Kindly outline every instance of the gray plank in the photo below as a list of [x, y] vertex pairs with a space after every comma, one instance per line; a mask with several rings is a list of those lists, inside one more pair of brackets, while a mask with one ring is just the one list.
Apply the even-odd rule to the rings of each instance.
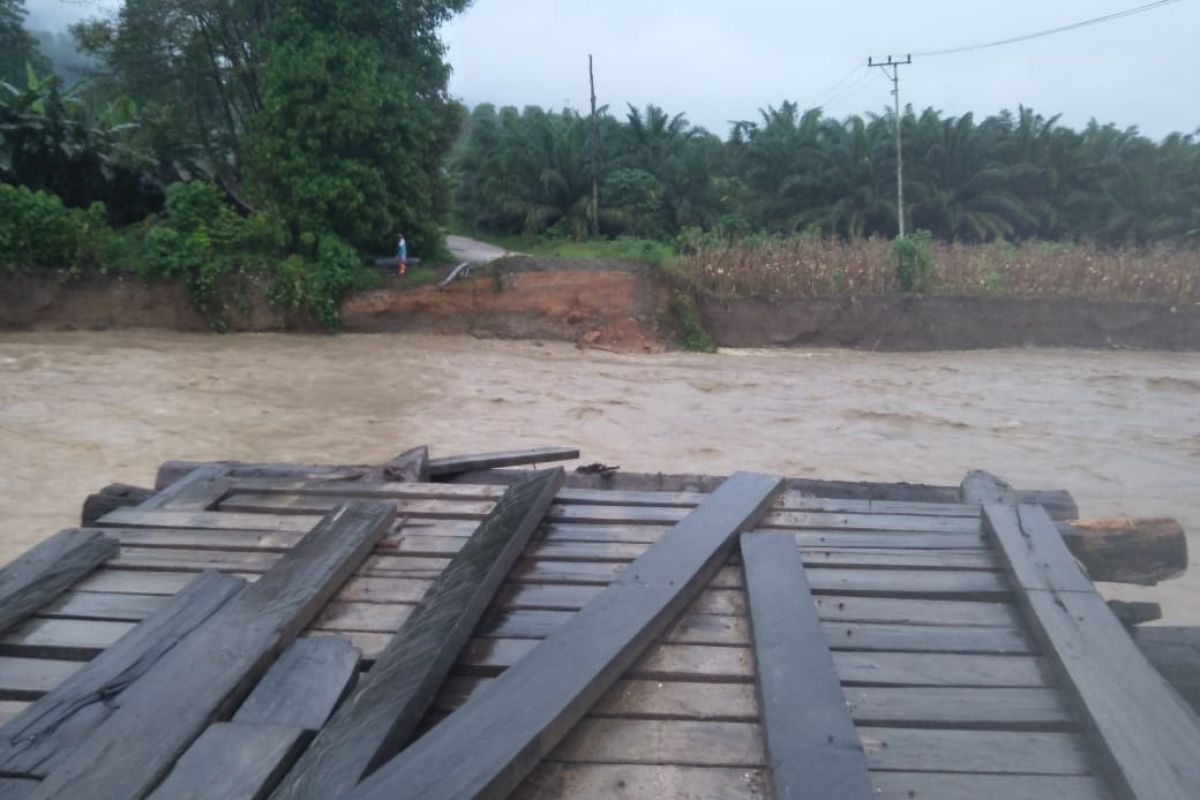
[[781, 491], [784, 482], [779, 478], [741, 473], [734, 475], [645, 554], [628, 566], [607, 589], [580, 611], [572, 622], [538, 644], [535, 652], [508, 671], [489, 688], [365, 780], [350, 796], [354, 800], [506, 797], [638, 658], [716, 573], [733, 548], [734, 537], [753, 526]]
[[151, 800], [263, 800], [293, 763], [301, 750], [306, 736], [305, 728], [297, 726], [232, 723], [213, 723], [185, 752], [159, 787], [150, 796]]
[[207, 572], [198, 577], [153, 614], [6, 724], [0, 728], [0, 772], [42, 776], [75, 751], [123, 702], [123, 692], [138, 680], [195, 629], [207, 620], [246, 584], [243, 580]]
[[117, 541], [95, 531], [84, 532], [73, 530], [65, 530], [42, 542], [0, 570], [0, 632], [7, 630], [58, 596], [77, 581], [117, 553], [120, 547]]
[[296, 640], [271, 667], [233, 717], [233, 722], [294, 727], [312, 731], [319, 731], [355, 681], [361, 659], [361, 652], [344, 638], [337, 636], [316, 636]]
[[238, 704], [276, 656], [307, 625], [358, 566], [393, 522], [394, 510], [389, 504], [353, 504], [333, 512], [256, 583], [244, 589], [210, 620], [165, 656], [155, 668], [126, 691], [121, 707], [81, 747], [53, 770], [33, 795], [37, 800], [84, 798], [91, 800], [136, 800], [143, 797], [161, 780], [172, 764], [216, 716]]
[[790, 535], [742, 534], [741, 547], [757, 672], [757, 682], [773, 796], [778, 800], [823, 800], [834, 797], [846, 800], [870, 800], [873, 794], [867, 764], [839, 679], [805, 574], [804, 564]]
[[37, 786], [37, 782], [33, 780], [20, 778], [6, 778], [0, 777], [0, 800], [23, 800], [28, 797]]
[[181, 511], [204, 511], [211, 507], [230, 488], [229, 468], [215, 465], [205, 465], [197, 468], [167, 487], [158, 492], [136, 507], [145, 510], [167, 509]]
[[473, 470], [497, 468], [573, 460], [580, 457], [580, 451], [572, 448], [551, 447], [492, 453], [477, 454], [429, 459], [429, 474], [434, 477], [449, 476]]
[[273, 797], [277, 800], [317, 800], [339, 796], [351, 790], [360, 780], [401, 750], [408, 742], [448, 672], [495, 593], [545, 515], [564, 479], [562, 469], [536, 473], [512, 485], [493, 510], [409, 615], [359, 687], [319, 735]]
[[1194, 797], [1200, 782], [1200, 720], [1146, 660], [1107, 605], [1079, 573], [1048, 514], [1038, 506], [985, 505], [984, 518], [1015, 578], [1026, 590], [1017, 594], [1046, 650], [1053, 657], [1094, 740], [1106, 756], [1098, 760], [1123, 797], [1141, 800], [1181, 800]]
[[0, 657], [0, 700], [24, 700], [33, 701], [55, 688], [82, 667], [83, 663], [74, 661], [8, 657]]

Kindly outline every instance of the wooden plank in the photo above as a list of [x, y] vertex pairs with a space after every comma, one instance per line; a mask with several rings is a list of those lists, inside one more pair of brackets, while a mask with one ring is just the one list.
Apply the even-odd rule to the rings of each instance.
[[1093, 776], [1053, 776], [913, 773], [880, 771], [872, 774], [879, 800], [961, 800], [966, 797], [975, 800], [1109, 800], [1110, 794], [1102, 781]]
[[673, 765], [581, 764], [541, 763], [512, 796], [513, 800], [560, 800], [565, 797], [574, 800], [664, 800], [668, 798], [685, 798], [689, 800], [771, 800], [763, 771], [726, 767], [685, 767]]
[[[1043, 660], [1035, 657], [962, 654], [835, 651], [832, 657], [843, 684], [870, 686], [923, 686], [1021, 688], [1045, 687], [1052, 682]], [[746, 682], [754, 680], [754, 663], [752, 650], [742, 647], [662, 644], [655, 647], [633, 666], [626, 677], [649, 680], [708, 680]], [[460, 674], [494, 676], [511, 667], [534, 650], [538, 640], [510, 639], [473, 639], [464, 651], [456, 668]], [[362, 649], [367, 654], [371, 648], [364, 645]]]
[[989, 531], [995, 540], [1016, 585], [1025, 590], [1067, 591], [1094, 594], [1093, 584], [1062, 542], [1052, 523], [1048, 529], [1039, 523], [1047, 519], [1041, 511], [1041, 519], [1037, 519], [1036, 506], [991, 505], [984, 508]]
[[319, 520], [314, 516], [308, 515], [299, 516], [289, 515], [248, 514], [207, 511], [200, 512], [161, 510], [143, 510], [139, 508], [121, 508], [111, 512], [101, 519], [99, 524], [106, 526], [129, 527], [177, 528], [259, 531], [275, 532], [280, 531], [308, 533]]
[[142, 595], [71, 591], [38, 610], [37, 617], [47, 619], [84, 619], [118, 621], [140, 621], [150, 616], [167, 602], [169, 595]]
[[0, 724], [6, 723], [23, 711], [31, 704], [25, 701], [8, 700], [0, 701]]
[[363, 477], [362, 481], [395, 481], [403, 483], [427, 483], [430, 478], [428, 446], [420, 446], [406, 451], [402, 453]]
[[[837, 650], [967, 653], [1032, 654], [1035, 650], [1019, 628], [931, 626], [823, 622], [818, 620], [823, 644]], [[666, 630], [663, 641], [675, 644], [713, 644], [731, 646], [746, 646], [750, 644], [750, 627], [745, 617], [698, 614], [686, 614]], [[523, 610], [493, 614], [479, 629], [476, 635], [486, 638], [544, 638], [570, 621], [574, 612]]]
[[[275, 657], [309, 623], [391, 525], [394, 511], [389, 505], [353, 503], [331, 514], [261, 579], [238, 594], [211, 619], [162, 658], [156, 667], [123, 693], [121, 705], [98, 731], [53, 770], [34, 793], [33, 798], [81, 798], [127, 800], [143, 797], [158, 783], [173, 763], [218, 713], [236, 706]], [[122, 757], [112, 757], [118, 747]]]
[[[936, 726], [946, 728], [1003, 728], [1026, 729], [1070, 725], [1072, 718], [1056, 688], [972, 688], [850, 687], [843, 689], [849, 714], [860, 725]], [[760, 705], [752, 684], [680, 681], [621, 680], [591, 708], [589, 716], [635, 719], [664, 719], [757, 722], [760, 718]], [[492, 678], [458, 677], [449, 679], [439, 694], [434, 708], [442, 712], [454, 711], [473, 694], [485, 690]]]
[[[503, 491], [503, 486], [412, 482], [340, 483], [313, 480], [259, 479], [239, 479], [231, 487], [235, 492], [325, 496], [346, 499], [438, 499], [485, 500], [498, 498]], [[781, 511], [820, 511], [838, 513], [939, 515], [980, 518], [980, 506], [955, 503], [930, 503], [814, 497], [795, 490], [781, 492], [774, 508]], [[678, 492], [575, 488], [567, 487], [559, 490], [557, 501], [562, 504], [675, 507], [692, 508], [704, 500], [708, 493], [689, 491]]]
[[459, 798], [506, 796], [638, 657], [713, 576], [729, 554], [736, 535], [752, 527], [782, 489], [782, 479], [742, 473], [733, 476], [659, 542], [620, 574], [614, 583], [579, 612], [571, 623], [538, 644], [539, 652], [503, 674], [489, 692], [470, 702], [366, 779], [349, 797], [363, 800], [386, 797]]
[[175, 764], [164, 781], [150, 796], [151, 800], [263, 800], [295, 761], [303, 747], [306, 735], [304, 727], [231, 722], [214, 724], [208, 727]]
[[429, 474], [434, 477], [450, 476], [473, 470], [498, 468], [575, 460], [581, 456], [578, 449], [559, 447], [549, 447], [502, 452], [466, 455], [429, 459]]
[[167, 509], [179, 511], [206, 511], [228, 491], [230, 486], [229, 468], [220, 466], [208, 465], [199, 467], [167, 487], [158, 492], [137, 506], [141, 510], [154, 510]]
[[312, 731], [320, 730], [356, 680], [361, 657], [360, 651], [344, 638], [336, 636], [318, 636], [294, 641], [271, 667], [234, 715], [233, 722], [260, 725], [273, 725]]
[[0, 570], [0, 633], [7, 630], [59, 595], [77, 581], [119, 552], [119, 544], [114, 540], [96, 532], [81, 533], [73, 530], [65, 530], [42, 542]]
[[540, 472], [512, 485], [492, 511], [407, 618], [357, 690], [320, 733], [274, 795], [275, 800], [314, 800], [341, 796], [406, 746], [455, 660], [500, 585], [541, 522], [564, 478], [562, 468]]
[[245, 586], [242, 580], [208, 572], [198, 577], [141, 624], [134, 626], [89, 662], [60, 683], [21, 714], [0, 728], [0, 772], [42, 776], [76, 750], [123, 702], [123, 693], [158, 663], [186, 637], [211, 617]]
[[[812, 512], [773, 511], [763, 516], [760, 527], [793, 529], [818, 528], [870, 531], [894, 531], [964, 533], [979, 533], [980, 525], [978, 518], [965, 517], [863, 514]], [[559, 505], [552, 510], [549, 519], [553, 522], [563, 523], [618, 524], [670, 524], [683, 518], [689, 509], [627, 506]]]
[[1014, 579], [1026, 589], [1018, 596], [1044, 646], [1053, 657], [1097, 746], [1107, 756], [1098, 760], [1122, 796], [1129, 798], [1175, 800], [1192, 797], [1200, 783], [1200, 720], [1145, 659], [1111, 611], [1088, 582], [1084, 589], [1076, 567], [1047, 513], [1036, 506], [985, 505], [984, 519], [1009, 565]]
[[10, 657], [0, 657], [0, 699], [32, 701], [51, 691], [82, 667], [83, 663], [75, 661], [35, 659]]
[[792, 538], [786, 535], [742, 534], [740, 546], [745, 575], [769, 774], [775, 800], [822, 800], [829, 797], [869, 800], [873, 793], [866, 762], [829, 649], [829, 639], [819, 619], [805, 575], [805, 567]]
[[[967, 773], [1070, 775], [1090, 775], [1087, 749], [1080, 736], [1065, 733], [953, 730], [862, 727], [858, 732], [871, 770]], [[549, 761], [571, 763], [663, 764], [757, 768], [767, 764], [760, 725], [754, 723], [588, 718], [582, 721], [551, 755]]]
[[19, 778], [0, 777], [0, 800], [23, 800], [33, 791], [37, 784], [34, 780]]
[[[514, 800], [661, 800], [665, 798], [686, 798], [690, 800], [770, 800], [764, 770], [726, 767], [695, 767], [667, 765], [543, 763], [513, 795]], [[917, 773], [879, 771], [871, 775], [879, 800], [999, 800], [1107, 800], [1103, 785], [1093, 777]]]

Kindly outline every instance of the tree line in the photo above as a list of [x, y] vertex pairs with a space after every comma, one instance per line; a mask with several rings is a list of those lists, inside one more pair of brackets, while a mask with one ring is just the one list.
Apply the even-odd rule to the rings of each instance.
[[311, 250], [322, 236], [335, 236], [369, 253], [388, 248], [401, 228], [418, 248], [436, 251], [449, 198], [442, 166], [465, 112], [447, 93], [449, 69], [437, 30], [471, 1], [463, 0], [126, 0], [115, 14], [86, 21], [71, 28], [90, 74], [75, 86], [52, 74], [35, 38], [24, 29], [24, 0], [0, 0], [0, 181], [57, 194], [73, 207], [104, 201], [113, 224], [126, 224], [162, 207], [171, 183], [199, 179], [213, 181], [242, 214], [267, 213], [281, 223], [289, 251]]
[[[892, 114], [853, 115], [840, 119], [787, 102], [762, 111], [758, 120], [737, 122], [726, 140], [656, 106], [630, 107], [622, 118], [603, 110], [594, 142], [590, 118], [576, 112], [480, 105], [473, 109], [450, 160], [456, 210], [467, 227], [498, 234], [585, 236], [588, 232], [593, 176], [598, 186], [601, 234], [670, 238], [691, 227], [730, 235], [816, 233], [847, 238], [897, 234], [895, 118]], [[1079, 131], [1025, 107], [977, 120], [973, 114], [950, 116], [931, 108], [917, 114], [910, 106], [902, 115], [907, 221], [911, 229], [922, 229], [945, 241], [1031, 240], [1084, 241], [1106, 246], [1143, 246], [1151, 243], [1194, 244], [1200, 240], [1200, 144], [1195, 135], [1174, 134], [1156, 142], [1132, 130], [1092, 122]]]

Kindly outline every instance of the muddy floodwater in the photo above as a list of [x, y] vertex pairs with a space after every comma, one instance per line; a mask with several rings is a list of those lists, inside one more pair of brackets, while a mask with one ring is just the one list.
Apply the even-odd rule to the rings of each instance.
[[[172, 458], [318, 462], [379, 462], [419, 442], [442, 454], [554, 444], [579, 446], [587, 458], [636, 470], [722, 473], [743, 468], [812, 477], [956, 484], [970, 468], [985, 468], [1028, 488], [1067, 488], [1087, 515], [1176, 516], [1190, 533], [1193, 552], [1200, 552], [1200, 354], [1031, 350], [954, 353], [884, 354], [844, 351], [734, 351], [719, 355], [619, 355], [559, 345], [416, 336], [191, 335], [147, 333], [0, 334], [0, 562], [56, 531], [76, 523], [83, 496], [111, 482], [151, 485], [158, 463]], [[1200, 566], [1186, 578], [1151, 589], [1103, 586], [1109, 596], [1161, 601], [1171, 622], [1200, 623]]]

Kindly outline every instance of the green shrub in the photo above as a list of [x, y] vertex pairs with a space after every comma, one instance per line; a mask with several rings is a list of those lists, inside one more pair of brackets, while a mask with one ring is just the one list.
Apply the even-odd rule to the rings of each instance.
[[31, 191], [26, 187], [0, 184], [0, 265], [12, 268], [40, 267], [70, 269], [100, 265], [111, 233], [105, 222], [104, 204], [95, 203], [86, 210], [66, 208], [58, 197], [41, 191]]
[[676, 289], [671, 293], [670, 308], [683, 337], [682, 344], [686, 350], [705, 353], [716, 353], [718, 348], [712, 340], [704, 326], [692, 295], [683, 289]]
[[934, 271], [931, 245], [932, 235], [927, 231], [919, 231], [896, 239], [889, 251], [889, 259], [894, 263], [896, 282], [902, 291], [908, 292], [924, 290], [931, 285]]

